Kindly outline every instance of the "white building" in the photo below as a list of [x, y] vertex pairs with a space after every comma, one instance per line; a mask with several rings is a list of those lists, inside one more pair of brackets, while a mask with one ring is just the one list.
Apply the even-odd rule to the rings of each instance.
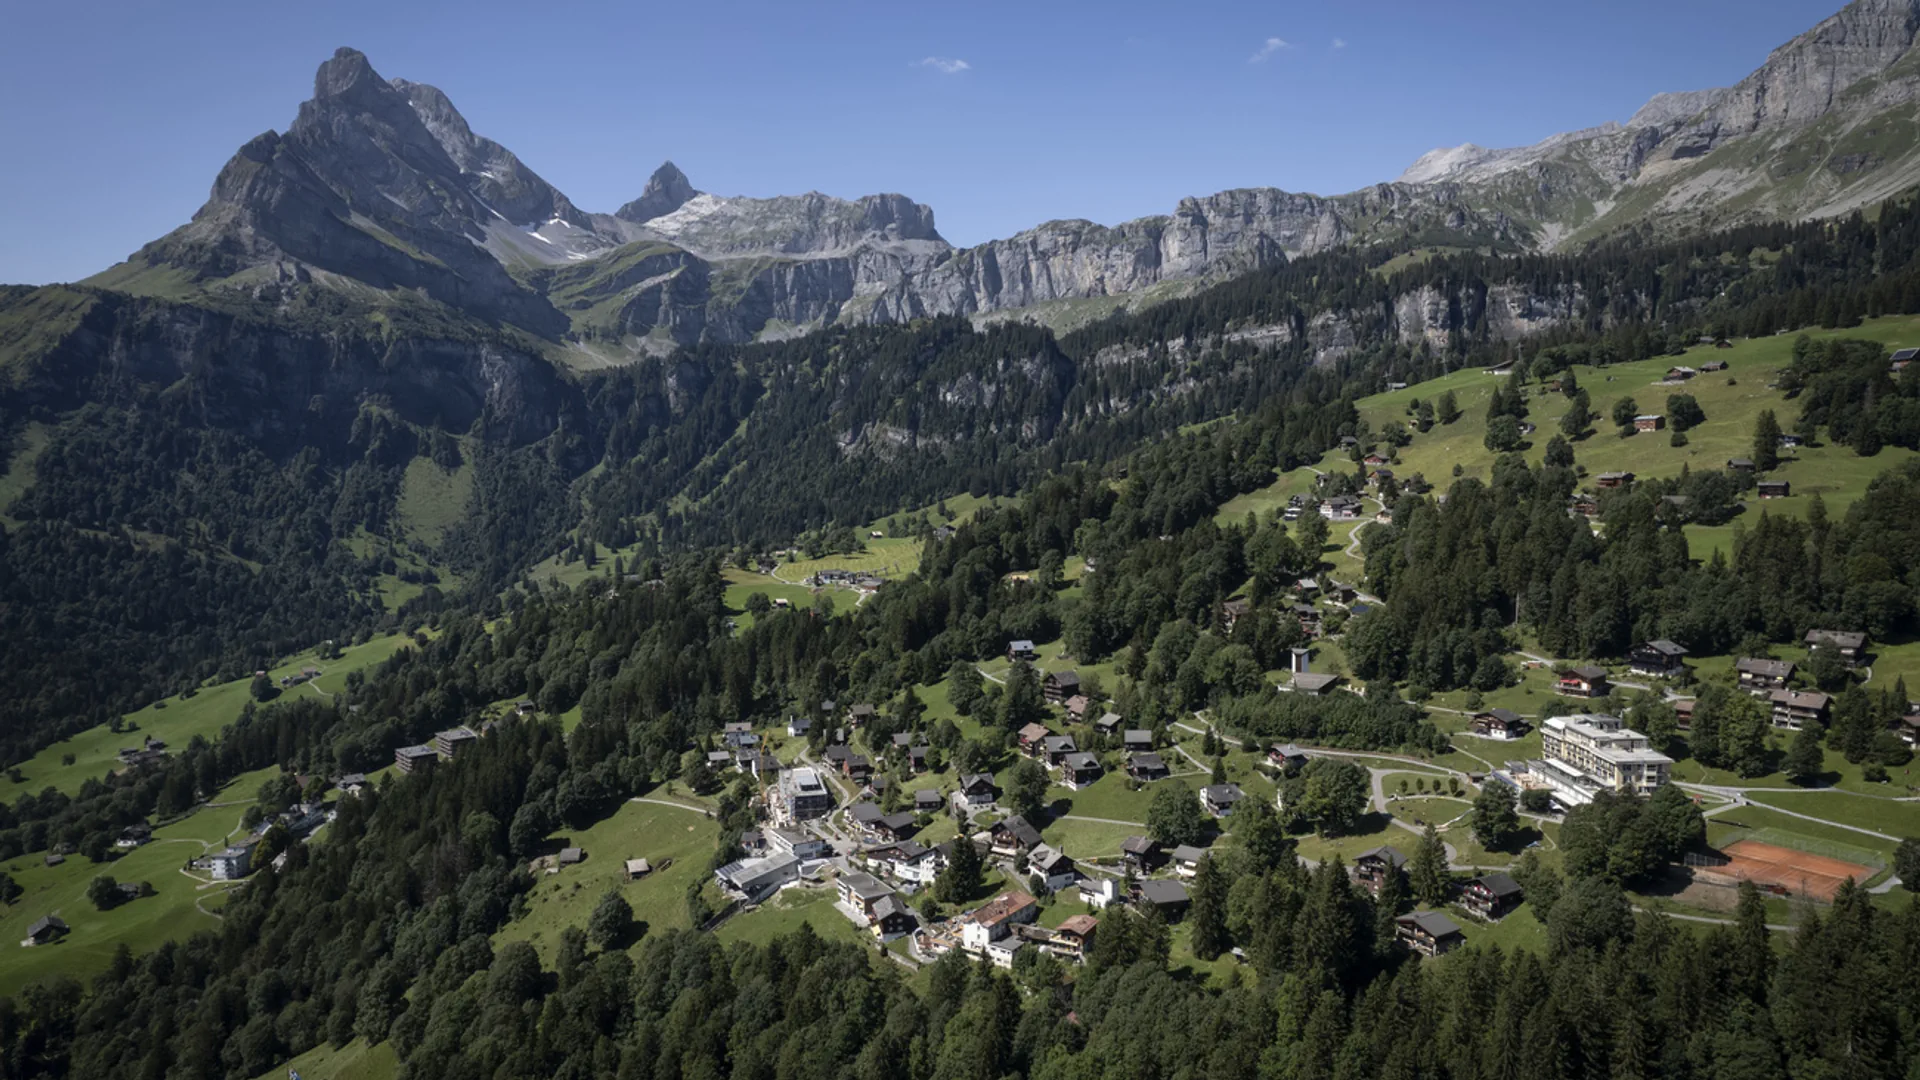
[[245, 877], [252, 871], [251, 860], [256, 844], [251, 842], [244, 844], [230, 847], [209, 857], [209, 867], [212, 877], [216, 880], [237, 880]]
[[1646, 796], [1668, 781], [1673, 760], [1651, 748], [1647, 736], [1627, 728], [1621, 719], [1601, 713], [1548, 718], [1541, 726], [1544, 761], [1534, 762], [1533, 775], [1549, 784], [1568, 806], [1589, 803], [1597, 792], [1605, 790]]

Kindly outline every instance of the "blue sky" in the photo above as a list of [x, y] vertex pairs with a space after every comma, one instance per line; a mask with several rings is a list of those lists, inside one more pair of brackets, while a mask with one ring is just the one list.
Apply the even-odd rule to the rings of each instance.
[[1064, 216], [1110, 223], [1170, 210], [1181, 196], [1250, 185], [1332, 194], [1391, 179], [1426, 149], [1465, 142], [1504, 147], [1630, 115], [1651, 93], [1733, 83], [1777, 46], [1839, 8], [1839, 0], [1377, 0], [1371, 3], [1135, 2], [809, 3], [414, 2], [345, 0], [324, 4], [75, 0], [12, 6], [0, 48], [0, 207], [0, 282], [69, 281], [103, 269], [191, 217], [223, 163], [251, 135], [288, 126], [318, 64], [339, 44], [362, 48], [382, 75], [439, 85], [479, 132], [502, 142], [585, 209], [609, 212], [638, 193], [660, 160], [671, 157], [700, 189], [722, 194], [903, 192], [934, 207], [943, 235], [968, 245]]

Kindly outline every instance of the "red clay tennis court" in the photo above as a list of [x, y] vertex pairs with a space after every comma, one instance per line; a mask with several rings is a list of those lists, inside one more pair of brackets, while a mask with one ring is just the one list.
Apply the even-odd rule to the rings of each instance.
[[1721, 849], [1733, 862], [1718, 870], [1724, 874], [1753, 881], [1758, 886], [1778, 893], [1803, 894], [1824, 902], [1830, 902], [1845, 879], [1852, 878], [1858, 883], [1864, 882], [1875, 872], [1871, 867], [1751, 840], [1740, 840]]

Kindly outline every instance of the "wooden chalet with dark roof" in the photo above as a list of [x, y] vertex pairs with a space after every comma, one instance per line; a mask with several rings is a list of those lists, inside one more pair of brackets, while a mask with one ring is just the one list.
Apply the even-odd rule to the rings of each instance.
[[1636, 673], [1653, 677], [1673, 677], [1685, 671], [1684, 657], [1689, 653], [1686, 648], [1668, 639], [1657, 639], [1634, 646], [1628, 656], [1630, 670]]
[[1763, 658], [1741, 658], [1736, 661], [1735, 668], [1741, 688], [1761, 696], [1786, 687], [1794, 674], [1796, 666], [1793, 662]]
[[1830, 649], [1850, 668], [1858, 666], [1864, 656], [1868, 637], [1864, 632], [1841, 631], [1825, 629], [1812, 629], [1807, 632], [1804, 641], [1810, 652], [1820, 649]]
[[1499, 919], [1520, 903], [1523, 898], [1523, 890], [1506, 872], [1493, 872], [1474, 879], [1462, 887], [1461, 904], [1472, 914], [1490, 921]]
[[1432, 911], [1421, 911], [1399, 916], [1395, 921], [1396, 939], [1413, 951], [1428, 957], [1436, 957], [1457, 948], [1465, 942], [1464, 934], [1460, 927], [1444, 914]]
[[1063, 704], [1066, 699], [1080, 693], [1080, 678], [1075, 670], [1048, 672], [1042, 680], [1043, 695], [1050, 704]]
[[1579, 697], [1588, 699], [1606, 697], [1611, 691], [1608, 672], [1603, 668], [1592, 666], [1577, 666], [1559, 674], [1556, 683], [1556, 692], [1564, 696]]

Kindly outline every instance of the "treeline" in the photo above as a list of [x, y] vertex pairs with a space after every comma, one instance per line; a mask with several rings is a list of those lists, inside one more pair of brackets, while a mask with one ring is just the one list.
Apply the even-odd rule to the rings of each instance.
[[1363, 534], [1369, 584], [1387, 603], [1347, 623], [1346, 651], [1356, 674], [1446, 689], [1470, 685], [1481, 665], [1511, 648], [1506, 628], [1516, 623], [1536, 634], [1542, 647], [1557, 656], [1618, 657], [1639, 641], [1668, 637], [1701, 654], [1763, 655], [1776, 645], [1794, 645], [1813, 627], [1861, 629], [1880, 641], [1915, 630], [1914, 569], [1920, 565], [1920, 468], [1910, 463], [1882, 473], [1840, 521], [1831, 520], [1815, 494], [1805, 520], [1759, 514], [1737, 521], [1733, 555], [1697, 564], [1690, 558], [1681, 520], [1665, 512], [1663, 484], [1601, 494], [1599, 533], [1567, 512], [1576, 477], [1570, 467], [1530, 467], [1516, 455], [1497, 459], [1489, 483], [1467, 478], [1454, 484], [1444, 502], [1405, 496], [1395, 505], [1392, 524]]

